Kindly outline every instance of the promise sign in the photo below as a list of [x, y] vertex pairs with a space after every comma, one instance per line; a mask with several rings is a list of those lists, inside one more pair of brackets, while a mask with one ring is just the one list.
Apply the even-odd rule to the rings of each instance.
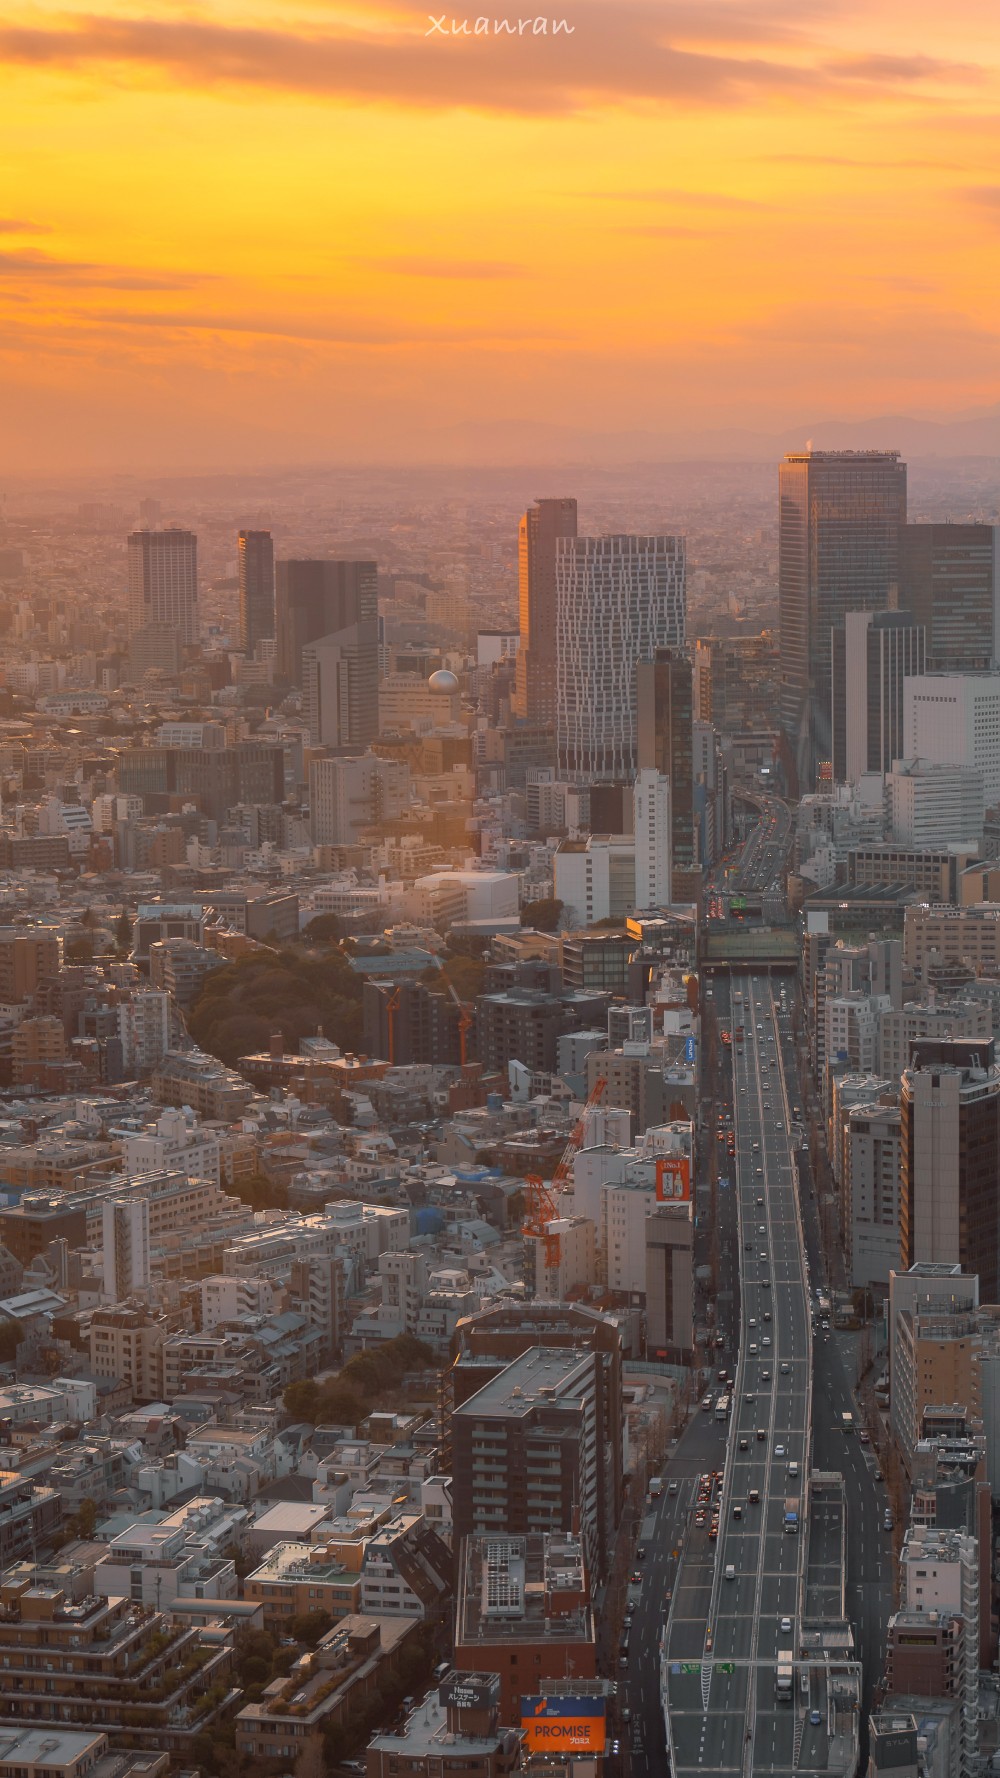
[[573, 1752], [603, 1754], [606, 1743], [606, 1699], [602, 1696], [524, 1696], [521, 1700], [521, 1725], [527, 1749], [535, 1753]]

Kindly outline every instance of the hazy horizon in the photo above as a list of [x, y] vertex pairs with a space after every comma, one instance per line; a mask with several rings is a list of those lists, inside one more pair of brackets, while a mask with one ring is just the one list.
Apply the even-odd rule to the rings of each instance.
[[973, 453], [1000, 454], [1000, 326], [996, 313], [1000, 235], [1000, 14], [974, 0], [947, 9], [883, 0], [868, 8], [755, 1], [567, 0], [522, 35], [443, 35], [412, 0], [288, 0], [208, 0], [183, 16], [171, 0], [108, 0], [98, 11], [71, 0], [56, 11], [13, 0], [0, 27], [4, 196], [0, 227], [0, 473], [197, 464], [205, 468], [291, 461], [384, 462], [510, 457], [508, 437], [554, 427], [582, 439], [686, 440], [669, 455], [698, 454], [700, 439], [867, 425], [892, 416], [972, 429]]

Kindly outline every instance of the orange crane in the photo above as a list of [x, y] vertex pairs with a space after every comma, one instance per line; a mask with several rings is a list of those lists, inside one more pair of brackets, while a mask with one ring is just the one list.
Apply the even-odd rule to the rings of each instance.
[[561, 1215], [553, 1195], [565, 1189], [570, 1177], [573, 1158], [583, 1141], [589, 1110], [600, 1102], [607, 1088], [607, 1079], [603, 1076], [595, 1085], [573, 1130], [554, 1171], [551, 1183], [547, 1184], [537, 1175], [528, 1175], [524, 1181], [526, 1212], [523, 1228], [524, 1235], [543, 1240], [545, 1247], [545, 1262], [548, 1269], [558, 1268], [562, 1248], [559, 1235], [547, 1226]]
[[460, 999], [454, 986], [449, 979], [447, 984], [449, 992], [459, 1011], [459, 1018], [458, 1022], [461, 1065], [464, 1071], [467, 1065], [467, 1045], [468, 1033], [474, 1022], [474, 1015], [469, 1006]]
[[395, 1016], [401, 1003], [402, 993], [402, 985], [396, 987], [386, 1005], [388, 1048], [388, 1059], [391, 1067], [395, 1062]]

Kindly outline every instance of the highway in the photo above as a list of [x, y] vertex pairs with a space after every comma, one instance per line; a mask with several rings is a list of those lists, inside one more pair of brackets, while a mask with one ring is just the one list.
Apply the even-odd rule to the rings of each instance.
[[[789, 1535], [784, 1528], [786, 1501], [794, 1501], [801, 1526], [810, 1446], [811, 1324], [802, 1232], [799, 1223], [777, 992], [766, 972], [732, 977], [732, 1025], [743, 1024], [744, 1038], [733, 1042], [735, 1166], [741, 1271], [741, 1348], [721, 1491], [715, 1486], [702, 1525], [695, 1523], [675, 1586], [668, 1620], [664, 1666], [672, 1773], [786, 1774], [826, 1768], [825, 1729], [809, 1725], [797, 1750], [794, 1708], [775, 1696], [778, 1652], [793, 1652], [800, 1608], [804, 1529]], [[715, 1501], [718, 1505], [718, 1536], [710, 1537]]]

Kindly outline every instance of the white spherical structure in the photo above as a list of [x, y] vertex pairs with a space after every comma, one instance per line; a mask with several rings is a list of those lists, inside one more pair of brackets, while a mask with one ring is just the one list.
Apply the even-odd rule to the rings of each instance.
[[427, 683], [431, 692], [442, 696], [451, 696], [459, 692], [459, 681], [455, 673], [446, 669], [439, 669], [431, 674]]

